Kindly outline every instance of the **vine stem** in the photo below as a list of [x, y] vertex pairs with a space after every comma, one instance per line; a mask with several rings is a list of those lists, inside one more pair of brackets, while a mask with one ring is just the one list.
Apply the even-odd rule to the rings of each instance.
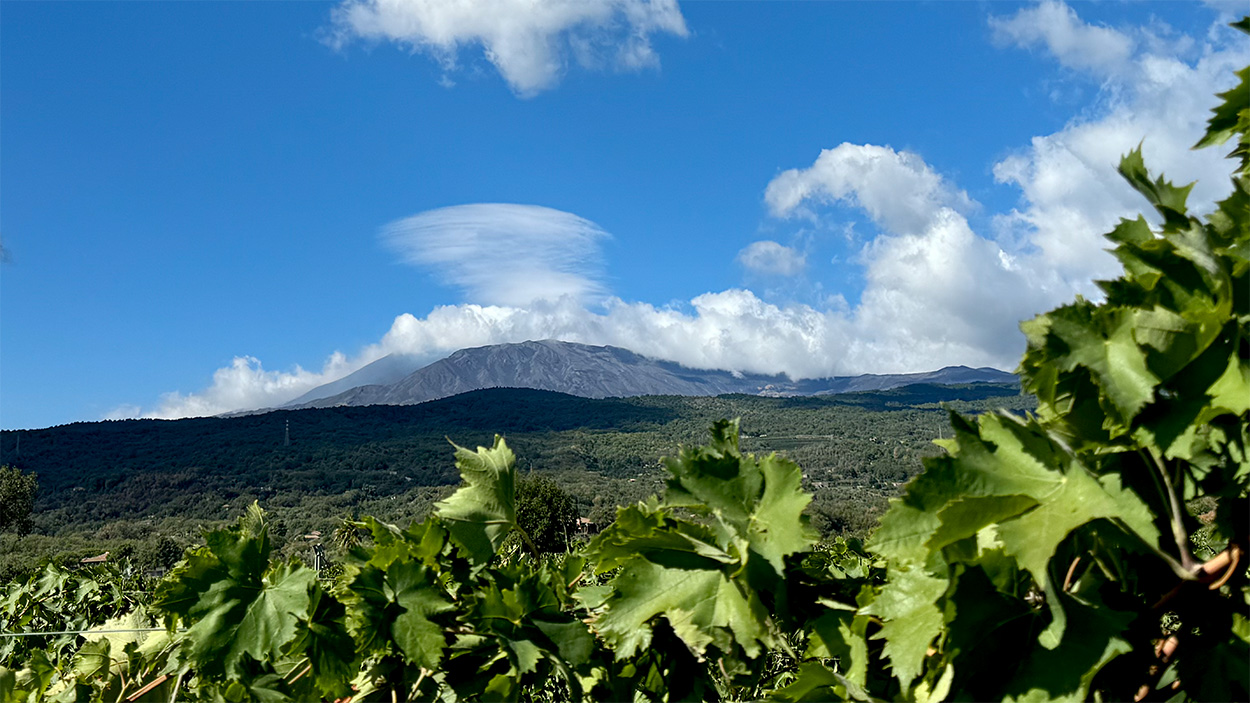
[[517, 524], [515, 528], [536, 558], [540, 553], [538, 549], [525, 530]]
[[1065, 592], [1069, 591], [1076, 568], [1082, 558], [1078, 555], [1071, 563], [1067, 571], [1061, 591]]
[[172, 692], [171, 694], [170, 703], [175, 703], [183, 678], [184, 673], [180, 673], [177, 678]]
[[1188, 536], [1185, 531], [1182, 519], [1182, 508], [1165, 464], [1152, 450], [1148, 450], [1144, 453], [1149, 456], [1150, 464], [1156, 469], [1158, 476], [1162, 482], [1161, 488], [1169, 507], [1169, 515], [1173, 538], [1178, 549], [1181, 560], [1181, 566], [1188, 572], [1194, 572], [1201, 564], [1194, 559], [1188, 547]]
[[411, 696], [416, 697], [419, 693], [420, 687], [421, 685], [427, 677], [429, 671], [422, 666], [420, 669], [420, 674], [417, 681], [412, 687]]
[[135, 701], [151, 690], [163, 683], [169, 678], [167, 674], [157, 678], [140, 688], [124, 700], [129, 701]]

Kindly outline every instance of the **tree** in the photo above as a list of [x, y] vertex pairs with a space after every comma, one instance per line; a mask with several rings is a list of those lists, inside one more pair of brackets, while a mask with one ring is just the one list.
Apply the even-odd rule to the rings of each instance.
[[517, 482], [515, 500], [518, 524], [530, 537], [540, 552], [562, 552], [568, 548], [569, 536], [575, 533], [578, 514], [573, 498], [548, 477], [531, 475], [523, 478]]
[[182, 559], [184, 549], [178, 543], [171, 538], [163, 535], [156, 540], [145, 545], [138, 553], [139, 566], [145, 570], [169, 569]]
[[0, 532], [15, 532], [20, 535], [26, 535], [32, 528], [31, 514], [38, 489], [37, 477], [35, 473], [25, 474], [18, 468], [5, 465], [0, 468]]

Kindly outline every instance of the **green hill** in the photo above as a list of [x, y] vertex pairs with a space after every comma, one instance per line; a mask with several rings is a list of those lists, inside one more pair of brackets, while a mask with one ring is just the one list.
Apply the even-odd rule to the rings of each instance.
[[[396, 519], [429, 503], [421, 498], [456, 480], [448, 439], [463, 445], [488, 444], [495, 433], [506, 435], [528, 469], [549, 472], [579, 499], [583, 513], [604, 519], [618, 502], [629, 502], [657, 489], [658, 458], [673, 453], [679, 443], [698, 441], [714, 419], [741, 416], [748, 450], [785, 452], [800, 462], [817, 496], [817, 513], [834, 502], [879, 504], [913, 473], [945, 421], [938, 403], [951, 402], [963, 410], [1032, 405], [1011, 385], [980, 384], [964, 386], [915, 385], [888, 391], [829, 396], [778, 398], [738, 395], [711, 397], [656, 396], [597, 400], [538, 390], [492, 388], [413, 406], [380, 406], [293, 410], [238, 417], [79, 423], [32, 431], [16, 432], [0, 432], [1, 461], [39, 474], [40, 492], [36, 507], [36, 529], [45, 533], [95, 527], [113, 521], [175, 517], [208, 520], [228, 518], [253, 499], [272, 507], [306, 508], [310, 514], [350, 510], [369, 504], [374, 513]], [[828, 530], [853, 527], [846, 519], [820, 521]]]

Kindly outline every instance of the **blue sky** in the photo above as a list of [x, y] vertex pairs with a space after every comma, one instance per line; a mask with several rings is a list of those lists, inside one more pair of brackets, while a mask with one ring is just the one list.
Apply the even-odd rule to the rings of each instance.
[[1140, 204], [1114, 177], [1115, 160], [1144, 138], [1147, 162], [1177, 180], [1201, 180], [1192, 200], [1203, 208], [1227, 191], [1228, 166], [1217, 151], [1190, 153], [1214, 98], [1250, 60], [1246, 39], [1225, 27], [1220, 3], [724, 2], [476, 0], [458, 3], [353, 0], [345, 3], [3, 3], [0, 7], [0, 273], [0, 427], [21, 428], [127, 416], [175, 417], [274, 406], [391, 352], [436, 359], [460, 347], [547, 337], [621, 346], [684, 364], [806, 376], [927, 370], [949, 364], [1013, 366], [1022, 346], [1016, 322], [1093, 289], [1092, 279], [1116, 274], [1098, 235]]

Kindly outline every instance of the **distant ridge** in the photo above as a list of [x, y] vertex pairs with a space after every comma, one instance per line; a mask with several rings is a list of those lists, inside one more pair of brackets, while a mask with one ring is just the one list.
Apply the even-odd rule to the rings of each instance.
[[793, 381], [784, 375], [742, 374], [724, 370], [691, 369], [673, 362], [652, 359], [619, 347], [590, 345], [552, 340], [540, 340], [463, 349], [419, 369], [414, 358], [392, 355], [381, 359], [340, 380], [315, 389], [282, 407], [293, 408], [381, 405], [409, 405], [488, 388], [525, 388], [554, 391], [589, 398], [624, 397], [647, 395], [713, 396], [730, 393], [772, 396], [819, 395], [888, 389], [919, 383], [942, 385], [977, 383], [1015, 383], [1016, 376], [996, 369], [953, 366], [930, 372], [908, 374], [866, 375]]
[[340, 394], [362, 386], [371, 385], [386, 385], [398, 382], [424, 365], [420, 357], [396, 354], [391, 354], [379, 359], [336, 381], [321, 385], [288, 403], [284, 407], [306, 407], [315, 401]]

